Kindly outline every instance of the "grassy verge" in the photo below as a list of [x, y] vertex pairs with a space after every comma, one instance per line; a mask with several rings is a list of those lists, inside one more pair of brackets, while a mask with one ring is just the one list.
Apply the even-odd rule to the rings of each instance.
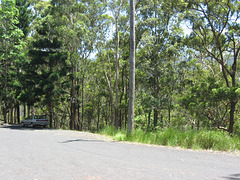
[[170, 146], [176, 146], [189, 149], [204, 149], [218, 151], [240, 151], [240, 138], [236, 136], [231, 137], [228, 133], [220, 131], [209, 131], [205, 130], [195, 131], [191, 130], [183, 131], [171, 128], [159, 131], [151, 132], [146, 132], [140, 129], [135, 130], [134, 133], [128, 136], [126, 130], [116, 130], [112, 127], [107, 127], [103, 129], [98, 133], [110, 136], [115, 140], [124, 141], [137, 142], [141, 143], [161, 145]]

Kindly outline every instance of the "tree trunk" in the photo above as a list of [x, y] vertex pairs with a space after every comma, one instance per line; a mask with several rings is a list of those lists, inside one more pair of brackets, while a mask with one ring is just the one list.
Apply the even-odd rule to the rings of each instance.
[[130, 0], [130, 60], [129, 58], [130, 69], [129, 88], [129, 101], [128, 120], [128, 135], [131, 133], [133, 133], [134, 127], [134, 110], [135, 92], [135, 2], [134, 0]]
[[[77, 116], [79, 124], [79, 130], [82, 131], [81, 119], [80, 106], [80, 104], [77, 109], [78, 116], [77, 114]], [[79, 101], [79, 103], [80, 103], [80, 102]]]
[[[73, 76], [72, 79], [71, 95], [71, 116], [69, 125], [71, 130], [75, 129], [76, 121], [77, 121], [76, 104], [76, 77], [73, 77], [76, 75], [73, 75]], [[76, 72], [76, 65], [72, 65], [74, 66], [72, 70], [72, 73], [74, 74]]]
[[[7, 90], [7, 75], [8, 69], [6, 68], [8, 68], [7, 64], [7, 60], [5, 58], [4, 69], [4, 78], [5, 76], [4, 81], [4, 94], [5, 92], [4, 97], [4, 122], [7, 123], [7, 96], [6, 98]], [[8, 56], [7, 47], [5, 47], [5, 52], [6, 56], [4, 57], [7, 57]]]
[[4, 110], [3, 114], [4, 113], [3, 117], [4, 115], [4, 123], [7, 123], [7, 109], [5, 105], [4, 106], [3, 110], [4, 108], [3, 112]]
[[11, 118], [10, 122], [13, 123], [14, 123], [14, 109], [15, 108], [11, 107]]
[[20, 124], [20, 105], [18, 104], [16, 108], [17, 108], [17, 123]]
[[158, 114], [157, 108], [155, 106], [154, 108], [154, 128], [157, 126]]
[[[109, 117], [107, 112], [105, 111], [104, 110], [105, 114], [104, 112], [105, 116], [105, 123], [107, 127], [108, 125]], [[108, 102], [108, 99], [106, 97], [106, 102], [105, 102], [107, 106]], [[109, 105], [109, 107], [110, 107], [110, 106]], [[108, 112], [108, 109], [107, 110]]]
[[11, 116], [10, 118], [11, 113], [9, 111], [11, 111], [11, 109], [8, 110], [8, 118], [7, 123], [10, 123], [10, 120]]
[[82, 116], [81, 127], [82, 131], [84, 127], [84, 78], [85, 78], [83, 74], [82, 81]]
[[53, 107], [53, 105], [51, 101], [48, 103], [49, 119], [49, 123], [51, 130], [52, 128], [52, 123], [53, 125], [52, 121]]
[[230, 134], [233, 133], [234, 121], [234, 115], [237, 102], [233, 100], [231, 101], [230, 102], [230, 113], [229, 126], [228, 131]]
[[[109, 76], [109, 77], [108, 79], [108, 75], [106, 71], [105, 64], [104, 66], [105, 78], [106, 78], [108, 85], [110, 93], [110, 107], [111, 111], [110, 109], [111, 113], [111, 125], [114, 126], [113, 111], [114, 107], [113, 100], [113, 92], [111, 83], [111, 71]], [[110, 65], [110, 59], [109, 61], [109, 67]], [[110, 68], [110, 72], [111, 70]]]
[[98, 100], [98, 104], [97, 117], [97, 132], [99, 129], [100, 115], [100, 97]]
[[55, 128], [59, 129], [59, 112], [57, 108], [55, 109], [56, 113], [56, 123]]
[[30, 107], [32, 108], [31, 112], [32, 111], [31, 115], [35, 115], [35, 109], [34, 105]]
[[149, 129], [151, 120], [151, 114], [152, 110], [150, 110], [148, 114], [148, 120], [147, 129]]
[[24, 110], [23, 114], [24, 112], [23, 118], [27, 117], [26, 116], [26, 105], [25, 102], [23, 106], [24, 108], [23, 112]]
[[2, 105], [1, 107], [0, 118], [2, 121], [3, 117], [3, 113], [4, 111]]
[[17, 124], [18, 120], [18, 115], [17, 111], [18, 107], [17, 109], [18, 106], [15, 106], [14, 111], [14, 124]]
[[[124, 83], [124, 74], [125, 70], [124, 72], [125, 67], [123, 67], [121, 77], [122, 75], [121, 79], [122, 83], [122, 92], [120, 98], [120, 104], [122, 104], [122, 102], [124, 95], [124, 88], [125, 90]], [[120, 130], [122, 128], [123, 118], [124, 118], [123, 113], [124, 115], [123, 110], [123, 108], [120, 108], [119, 123]]]
[[[123, 115], [122, 111], [122, 108], [120, 108], [119, 115], [119, 127], [121, 130], [122, 126], [122, 118], [123, 120], [122, 113]], [[120, 98], [120, 102], [119, 102], [121, 105], [122, 101], [123, 95], [121, 95]]]
[[116, 35], [116, 66], [115, 64], [116, 68], [116, 91], [115, 106], [115, 128], [118, 129], [119, 123], [119, 110], [118, 106], [119, 100], [118, 96], [119, 88], [118, 86], [119, 82], [119, 37], [118, 22], [118, 18], [117, 16], [115, 21]]
[[168, 127], [170, 127], [171, 123], [171, 102], [168, 108]]
[[30, 112], [31, 106], [30, 105], [26, 105], [28, 106], [28, 113], [27, 111], [28, 116], [30, 116]]
[[[125, 102], [127, 105], [128, 101], [128, 97], [127, 94], [129, 94], [129, 90], [128, 85], [129, 83], [127, 79], [127, 74], [125, 77], [126, 84], [124, 85], [126, 85], [125, 88], [125, 93], [124, 91], [125, 95]], [[126, 128], [124, 129], [127, 129], [128, 115], [128, 110], [125, 106], [124, 116], [125, 115], [124, 117], [125, 121], [124, 127]]]

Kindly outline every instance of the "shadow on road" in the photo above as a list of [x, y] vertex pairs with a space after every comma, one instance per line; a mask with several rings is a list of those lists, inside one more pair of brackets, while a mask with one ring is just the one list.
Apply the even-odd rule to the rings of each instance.
[[75, 139], [73, 140], [68, 140], [61, 142], [58, 143], [63, 143], [63, 144], [67, 143], [76, 142], [107, 142], [103, 140], [86, 139]]
[[240, 180], [240, 174], [232, 174], [227, 177], [223, 177], [224, 179], [231, 180]]
[[19, 124], [0, 124], [0, 128], [8, 129], [17, 130], [32, 130], [30, 131], [36, 130], [38, 130], [47, 129], [42, 127], [43, 126], [36, 126], [32, 128], [30, 127], [24, 127]]

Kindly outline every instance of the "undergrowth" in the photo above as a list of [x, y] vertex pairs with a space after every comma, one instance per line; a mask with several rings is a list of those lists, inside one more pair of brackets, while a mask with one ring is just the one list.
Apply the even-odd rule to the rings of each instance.
[[167, 129], [150, 132], [147, 132], [140, 129], [136, 129], [131, 135], [127, 136], [127, 130], [115, 130], [114, 127], [107, 127], [103, 129], [98, 133], [110, 136], [114, 139], [120, 141], [126, 141], [142, 143], [169, 146], [176, 146], [189, 149], [204, 149], [218, 151], [240, 151], [240, 139], [237, 135], [231, 136], [226, 132], [215, 130], [210, 131], [206, 130], [201, 130], [197, 131], [191, 130], [180, 130], [171, 128]]

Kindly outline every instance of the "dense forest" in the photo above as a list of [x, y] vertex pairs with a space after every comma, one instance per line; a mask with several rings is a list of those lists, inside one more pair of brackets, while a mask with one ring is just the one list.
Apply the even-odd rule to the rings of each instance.
[[[20, 123], [21, 119], [30, 114], [47, 114], [50, 121], [50, 127], [67, 129], [95, 131], [107, 126], [126, 129], [128, 125], [129, 83], [129, 73], [130, 13], [129, 2], [125, 0], [9, 0], [0, 0], [0, 96], [1, 114], [0, 119], [9, 123]], [[136, 48], [135, 85], [134, 127], [149, 130], [173, 127], [180, 129], [221, 129], [231, 133], [240, 131], [240, 116], [239, 111], [240, 85], [239, 63], [240, 59], [240, 2], [236, 0], [136, 0], [135, 5], [135, 44]]]

